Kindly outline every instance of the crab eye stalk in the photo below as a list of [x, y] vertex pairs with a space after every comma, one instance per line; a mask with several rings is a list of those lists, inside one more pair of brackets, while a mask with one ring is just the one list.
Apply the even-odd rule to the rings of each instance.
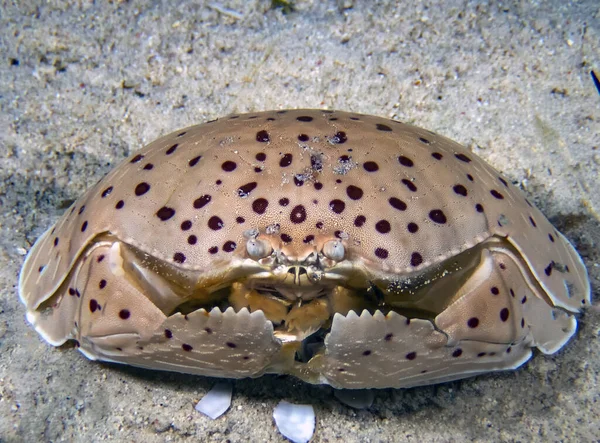
[[246, 244], [247, 251], [250, 257], [254, 259], [259, 259], [264, 258], [270, 255], [273, 250], [271, 246], [267, 241], [260, 239], [249, 239]]
[[323, 254], [328, 258], [334, 261], [338, 262], [343, 260], [345, 253], [345, 249], [341, 241], [337, 240], [331, 240], [326, 242], [323, 248]]

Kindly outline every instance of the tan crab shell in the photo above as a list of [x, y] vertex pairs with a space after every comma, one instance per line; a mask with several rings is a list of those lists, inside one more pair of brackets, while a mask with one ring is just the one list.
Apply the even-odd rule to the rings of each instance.
[[30, 321], [46, 341], [57, 346], [71, 339], [88, 358], [160, 369], [223, 377], [256, 377], [266, 373], [288, 373], [312, 383], [326, 383], [342, 388], [405, 387], [448, 381], [490, 371], [516, 368], [531, 358], [533, 346], [548, 354], [559, 350], [576, 331], [575, 314], [591, 300], [587, 271], [573, 247], [523, 195], [494, 169], [460, 145], [424, 129], [381, 118], [337, 111], [291, 110], [236, 115], [184, 129], [159, 139], [124, 161], [85, 194], [32, 248], [20, 274], [19, 291]]

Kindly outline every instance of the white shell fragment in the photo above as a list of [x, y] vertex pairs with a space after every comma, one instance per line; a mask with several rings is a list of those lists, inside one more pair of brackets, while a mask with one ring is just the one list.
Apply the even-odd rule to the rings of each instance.
[[532, 356], [532, 348], [551, 355], [565, 345], [576, 331], [578, 314], [590, 303], [590, 285], [585, 266], [572, 245], [508, 179], [461, 145], [421, 128], [378, 117], [336, 111], [284, 110], [230, 116], [177, 131], [132, 154], [88, 191], [35, 243], [24, 263], [19, 279], [19, 295], [27, 310], [27, 319], [44, 339], [56, 347], [70, 340], [89, 358], [150, 368], [229, 378], [258, 377], [266, 373], [290, 374], [310, 383], [322, 383], [345, 389], [404, 388], [448, 381], [488, 372], [518, 368]]
[[217, 419], [227, 411], [231, 405], [232, 399], [232, 392], [233, 388], [231, 383], [227, 382], [218, 382], [213, 387], [195, 406], [196, 411], [200, 412], [212, 419]]
[[294, 443], [306, 443], [312, 438], [315, 428], [315, 413], [312, 405], [299, 405], [290, 403], [282, 400], [275, 409], [273, 415], [277, 428], [281, 434]]

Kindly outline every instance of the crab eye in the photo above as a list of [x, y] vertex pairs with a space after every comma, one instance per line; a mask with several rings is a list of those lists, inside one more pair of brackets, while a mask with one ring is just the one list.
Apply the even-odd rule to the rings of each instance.
[[259, 239], [249, 239], [246, 245], [247, 251], [250, 257], [256, 259], [260, 259], [266, 257], [271, 254], [272, 250], [271, 245], [267, 241]]
[[335, 261], [341, 261], [344, 257], [345, 249], [342, 243], [338, 240], [333, 240], [326, 242], [323, 248], [323, 254], [328, 258]]

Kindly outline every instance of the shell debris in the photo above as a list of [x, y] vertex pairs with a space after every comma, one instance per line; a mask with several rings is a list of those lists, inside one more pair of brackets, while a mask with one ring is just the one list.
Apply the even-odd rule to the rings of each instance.
[[315, 430], [315, 415], [313, 405], [299, 405], [290, 403], [286, 401], [281, 401], [276, 407], [273, 413], [273, 417], [280, 433], [294, 443], [307, 443], [312, 437]]
[[210, 418], [214, 420], [218, 418], [226, 412], [231, 407], [233, 387], [230, 382], [218, 382], [213, 387], [195, 406], [195, 410], [202, 413]]

